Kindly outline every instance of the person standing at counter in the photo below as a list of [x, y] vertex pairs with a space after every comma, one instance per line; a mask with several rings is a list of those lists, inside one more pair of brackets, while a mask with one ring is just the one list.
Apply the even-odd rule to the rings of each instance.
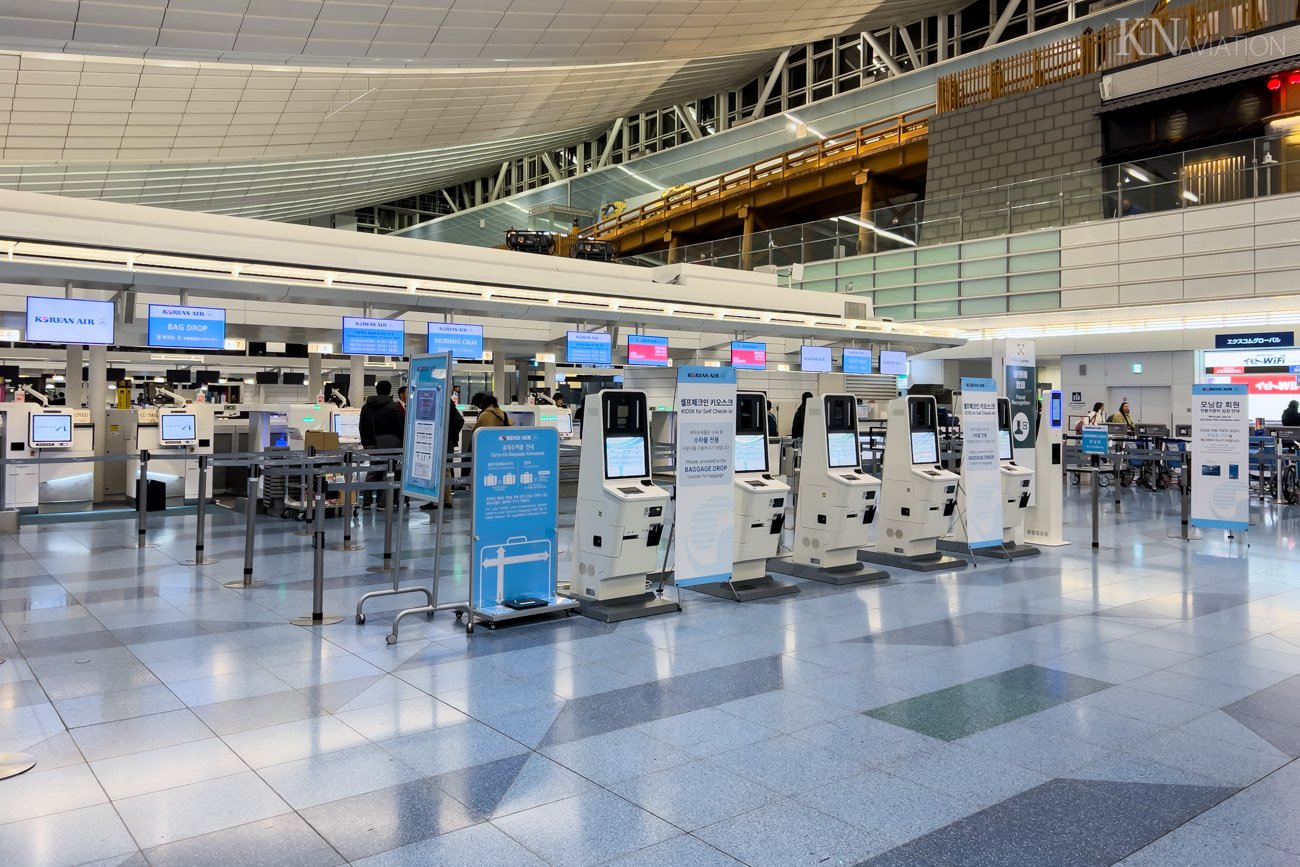
[[1291, 400], [1288, 405], [1283, 411], [1281, 415], [1281, 422], [1283, 426], [1294, 427], [1300, 427], [1300, 401], [1295, 400]]
[[[405, 414], [401, 406], [392, 396], [392, 384], [384, 379], [376, 384], [376, 394], [367, 399], [360, 411], [358, 425], [362, 447], [368, 449], [399, 449], [403, 444]], [[366, 477], [367, 482], [384, 481], [385, 472], [381, 469], [371, 471]], [[371, 501], [370, 492], [366, 492], [361, 507], [369, 508]]]
[[509, 418], [499, 406], [498, 400], [491, 394], [485, 394], [482, 398], [479, 414], [476, 421], [476, 427], [503, 427], [512, 426]]

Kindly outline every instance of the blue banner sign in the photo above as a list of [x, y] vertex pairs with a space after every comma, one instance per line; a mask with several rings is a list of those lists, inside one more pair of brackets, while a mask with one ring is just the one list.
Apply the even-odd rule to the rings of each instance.
[[1228, 334], [1219, 334], [1215, 336], [1215, 349], [1277, 348], [1288, 348], [1294, 346], [1294, 332], [1264, 332], [1260, 333]]
[[530, 599], [555, 600], [558, 567], [558, 432], [553, 428], [478, 428], [473, 435], [473, 520], [471, 534], [472, 607], [481, 614], [500, 615], [512, 612], [506, 602]]
[[408, 366], [408, 395], [404, 434], [404, 469], [402, 479], [402, 490], [405, 495], [434, 500], [441, 496], [444, 484], [447, 416], [450, 404], [448, 385], [451, 357], [447, 354], [412, 356]]
[[379, 319], [370, 319], [355, 317], [342, 317], [342, 353], [347, 354], [383, 356], [405, 356], [405, 324], [402, 320]]
[[212, 350], [224, 350], [226, 323], [226, 309], [220, 308], [149, 304], [148, 309], [147, 343], [150, 347]]
[[429, 322], [428, 327], [428, 342], [427, 351], [432, 354], [449, 353], [456, 359], [481, 360], [484, 353], [484, 330], [482, 325], [455, 323], [439, 323]]
[[578, 364], [607, 365], [612, 364], [612, 334], [605, 332], [568, 331], [566, 343], [566, 363]]
[[1089, 455], [1106, 455], [1109, 450], [1109, 429], [1104, 425], [1086, 425], [1082, 428], [1081, 439], [1081, 445], [1083, 453]]
[[844, 348], [842, 359], [842, 366], [844, 374], [872, 374], [872, 352], [868, 350]]

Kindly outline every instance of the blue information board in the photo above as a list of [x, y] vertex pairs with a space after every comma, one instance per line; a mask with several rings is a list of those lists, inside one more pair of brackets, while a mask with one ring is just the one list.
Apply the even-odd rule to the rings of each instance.
[[224, 350], [226, 322], [226, 309], [220, 308], [149, 304], [148, 309], [147, 343], [149, 347], [216, 350]]
[[448, 381], [451, 359], [449, 354], [412, 356], [408, 366], [408, 394], [404, 434], [404, 459], [401, 491], [406, 495], [435, 501], [442, 495], [444, 485], [447, 417], [449, 409]]
[[344, 316], [342, 320], [342, 354], [386, 356], [405, 356], [405, 324], [402, 320], [379, 319], [370, 319]]
[[870, 350], [866, 350], [850, 348], [844, 348], [842, 359], [842, 369], [845, 374], [872, 374], [872, 354]]
[[612, 365], [612, 334], [603, 332], [568, 331], [566, 343], [566, 362], [576, 364]]
[[536, 599], [554, 600], [557, 582], [558, 529], [558, 432], [553, 428], [510, 428], [476, 428], [473, 440], [473, 519], [471, 537], [472, 608], [481, 613], [500, 616], [513, 610], [502, 603], [509, 600]]
[[428, 354], [449, 353], [456, 359], [464, 359], [481, 360], [484, 352], [484, 330], [482, 325], [455, 323], [439, 323], [429, 322], [428, 327]]
[[1103, 425], [1084, 425], [1081, 434], [1081, 446], [1083, 454], [1092, 455], [1105, 455], [1109, 450], [1109, 429]]

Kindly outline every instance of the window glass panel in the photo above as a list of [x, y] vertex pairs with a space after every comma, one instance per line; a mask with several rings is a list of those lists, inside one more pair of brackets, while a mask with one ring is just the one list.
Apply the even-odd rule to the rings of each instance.
[[986, 315], [1006, 312], [1007, 307], [1005, 298], [992, 298], [966, 299], [961, 301], [960, 307], [962, 316], [977, 315]]
[[1010, 310], [1014, 312], [1059, 309], [1060, 305], [1060, 292], [1049, 292], [1047, 293], [1013, 296], [1009, 299], [1010, 305]]
[[1058, 248], [1060, 244], [1059, 232], [1053, 231], [1014, 236], [1009, 239], [1009, 249], [1011, 253], [1045, 250]]
[[1059, 269], [1060, 265], [1060, 256], [1059, 251], [1054, 250], [1011, 256], [1009, 260], [1010, 272], [1041, 271]]
[[1005, 277], [998, 277], [975, 280], [966, 280], [961, 283], [961, 295], [965, 297], [995, 295], [1006, 293], [1007, 281]]
[[1059, 271], [1049, 271], [1041, 273], [1016, 275], [1010, 278], [1009, 288], [1011, 292], [1026, 292], [1060, 288], [1060, 276]]

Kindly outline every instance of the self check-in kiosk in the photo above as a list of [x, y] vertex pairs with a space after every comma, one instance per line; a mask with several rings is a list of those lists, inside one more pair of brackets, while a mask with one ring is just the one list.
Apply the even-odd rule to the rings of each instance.
[[[62, 458], [93, 457], [95, 432], [89, 409], [32, 405], [27, 416], [26, 448], [24, 452], [9, 452], [10, 457]], [[53, 512], [88, 511], [94, 506], [94, 463], [61, 463], [36, 464], [35, 471], [37, 512]], [[30, 495], [19, 494], [20, 498], [30, 500]]]
[[878, 508], [881, 482], [860, 469], [856, 397], [843, 394], [827, 394], [807, 400], [798, 480], [792, 552], [789, 561], [774, 561], [770, 566], [774, 572], [835, 584], [848, 584], [889, 577], [882, 571], [865, 569], [859, 561], [858, 550], [870, 543], [870, 530]]
[[858, 555], [866, 562], [924, 572], [964, 568], [967, 561], [940, 553], [937, 549], [937, 542], [952, 530], [956, 517], [959, 476], [941, 466], [938, 433], [938, 407], [933, 395], [912, 395], [890, 401], [887, 415], [883, 481], [883, 504], [876, 549]]
[[745, 601], [799, 593], [798, 585], [775, 580], [768, 574], [768, 561], [777, 556], [791, 493], [790, 486], [773, 475], [767, 433], [767, 400], [763, 393], [737, 393], [736, 428], [734, 442], [734, 476], [735, 492], [732, 577], [729, 581], [693, 585], [690, 589], [722, 598]]
[[[182, 405], [106, 411], [109, 425], [106, 453], [124, 455], [127, 459], [120, 465], [110, 461], [109, 467], [125, 467], [111, 474], [105, 492], [134, 501], [140, 472], [140, 452], [149, 452], [148, 480], [164, 484], [166, 503], [171, 506], [195, 501], [200, 497], [198, 461], [190, 456], [213, 453], [215, 418], [215, 406], [205, 403], [186, 403]], [[211, 481], [204, 495], [211, 497]]]
[[679, 604], [648, 591], [648, 574], [658, 570], [658, 549], [667, 524], [670, 495], [651, 480], [648, 412], [645, 393], [638, 391], [608, 390], [586, 396], [570, 589], [569, 594], [580, 601], [580, 613], [608, 623], [680, 610]]
[[1025, 518], [1027, 511], [1033, 504], [1035, 473], [1033, 469], [1016, 463], [1012, 443], [1012, 415], [1010, 401], [1005, 396], [997, 399], [998, 423], [999, 461], [1001, 475], [1003, 506], [1003, 536], [1004, 544], [1000, 547], [981, 549], [978, 553], [992, 557], [1011, 559], [1040, 554], [1036, 547], [1024, 544]]
[[[3, 457], [13, 459], [23, 459], [35, 456], [29, 446], [29, 417], [32, 411], [40, 409], [40, 405], [21, 401], [0, 403], [0, 440], [3, 444]], [[0, 509], [34, 510], [38, 504], [39, 479], [38, 468], [35, 464], [6, 464], [0, 489]]]

